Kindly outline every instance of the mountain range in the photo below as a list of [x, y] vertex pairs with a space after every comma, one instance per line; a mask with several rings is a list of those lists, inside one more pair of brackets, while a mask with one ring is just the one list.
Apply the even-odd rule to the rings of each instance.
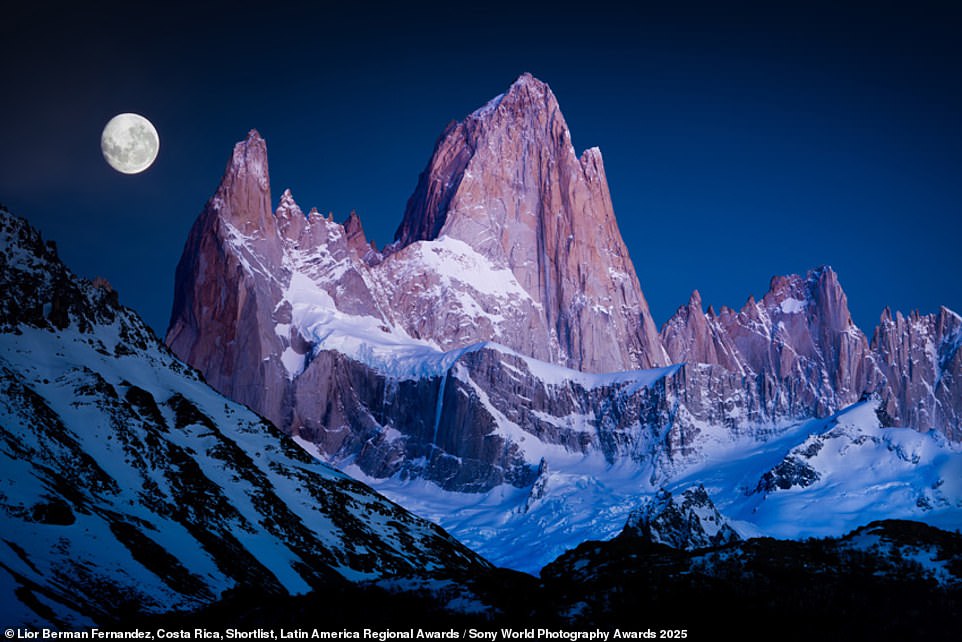
[[[255, 130], [235, 146], [219, 186], [191, 230], [177, 272], [167, 345], [218, 390], [262, 414], [317, 455], [439, 522], [492, 560], [531, 571], [586, 538], [616, 534], [630, 510], [717, 460], [720, 451], [752, 463], [738, 474], [755, 480], [721, 479], [712, 492], [725, 494], [748, 483], [754, 493], [777, 458], [838, 423], [836, 417], [859, 403], [872, 405], [863, 434], [849, 436], [861, 447], [909, 429], [919, 448], [936, 448], [955, 463], [962, 424], [962, 317], [944, 307], [932, 315], [884, 313], [870, 341], [853, 322], [837, 273], [825, 265], [802, 275], [775, 276], [760, 301], [750, 297], [741, 310], [705, 308], [697, 291], [659, 331], [652, 318], [615, 219], [600, 151], [594, 147], [578, 155], [555, 96], [546, 84], [525, 73], [503, 93], [443, 131], [410, 199], [393, 242], [380, 250], [366, 239], [360, 218], [353, 212], [342, 225], [314, 210], [305, 214], [287, 189], [273, 209], [266, 143]], [[889, 514], [957, 527], [961, 495], [952, 487], [917, 488], [912, 496], [895, 498]], [[847, 509], [833, 520], [792, 520], [793, 528], [777, 528], [745, 515], [744, 533], [838, 535], [865, 522]], [[547, 529], [562, 529], [538, 552], [523, 544]], [[875, 454], [887, 462], [895, 451], [880, 445]], [[765, 457], [740, 457], [774, 447], [783, 449]], [[499, 523], [497, 544], [488, 536]]]
[[838, 276], [828, 266], [772, 279], [767, 294], [738, 310], [705, 308], [697, 291], [659, 331], [617, 226], [599, 149], [576, 153], [555, 96], [546, 84], [525, 73], [505, 92], [443, 131], [408, 203], [393, 242], [378, 250], [353, 212], [343, 224], [299, 206], [288, 189], [273, 206], [265, 140], [254, 130], [234, 147], [220, 184], [193, 225], [177, 268], [170, 326], [162, 343], [104, 280], [79, 279], [26, 221], [0, 208], [0, 523], [0, 597], [4, 622], [65, 629], [137, 622], [271, 626], [320, 616], [330, 626], [354, 624], [360, 604], [367, 622], [543, 623], [560, 626], [676, 626], [691, 621], [693, 602], [712, 617], [742, 622], [791, 614], [798, 637], [853, 628], [874, 616], [878, 635], [944, 631], [962, 612], [962, 505], [962, 318], [946, 308], [930, 315], [884, 312], [870, 341], [852, 321]]

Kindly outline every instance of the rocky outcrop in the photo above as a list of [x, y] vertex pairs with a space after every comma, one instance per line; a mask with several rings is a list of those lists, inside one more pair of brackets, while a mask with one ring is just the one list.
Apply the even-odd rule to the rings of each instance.
[[[954, 636], [962, 609], [962, 536], [912, 521], [888, 520], [874, 522], [837, 537], [818, 537], [796, 542], [757, 537], [718, 547], [687, 551], [656, 544], [645, 545], [631, 536], [583, 543], [543, 569], [540, 578], [552, 597], [554, 607], [569, 615], [570, 626], [638, 626], [641, 617], [643, 626], [670, 631], [697, 611], [706, 628], [722, 621], [736, 621], [745, 639], [766, 639], [773, 636], [798, 642], [821, 636], [826, 629], [843, 638], [895, 640], [919, 631], [936, 639]], [[673, 635], [684, 637], [691, 634], [686, 630]]]
[[304, 395], [295, 407], [295, 432], [316, 446], [320, 456], [336, 464], [351, 462], [373, 477], [426, 478], [447, 490], [466, 492], [486, 491], [502, 483], [525, 488], [547, 470], [537, 457], [543, 447], [584, 454], [601, 453], [609, 463], [629, 458], [641, 464], [649, 462], [662, 447], [660, 429], [672, 403], [677, 368], [625, 373], [617, 376], [593, 376], [531, 360], [495, 344], [479, 344], [457, 356], [439, 376], [414, 379], [397, 379], [334, 351], [320, 352], [297, 384]]
[[717, 509], [703, 486], [699, 485], [685, 490], [678, 498], [669, 491], [662, 489], [642, 508], [633, 512], [620, 536], [626, 538], [640, 538], [647, 542], [663, 544], [679, 549], [688, 550], [726, 545], [742, 539]]

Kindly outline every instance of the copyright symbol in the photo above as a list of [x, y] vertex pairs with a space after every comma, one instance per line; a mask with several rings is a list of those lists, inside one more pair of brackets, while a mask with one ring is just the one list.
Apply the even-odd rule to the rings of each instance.
[[14, 638], [17, 632], [13, 629], [6, 629], [5, 632], [5, 637], [8, 638]]

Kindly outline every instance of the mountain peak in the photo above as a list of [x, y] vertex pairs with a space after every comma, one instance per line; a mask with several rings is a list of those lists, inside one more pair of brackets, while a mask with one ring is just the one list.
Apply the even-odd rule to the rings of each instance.
[[546, 83], [537, 79], [529, 72], [523, 72], [514, 82], [511, 87], [523, 86], [527, 85], [539, 87], [547, 87]]
[[303, 212], [298, 205], [295, 200], [290, 189], [285, 189], [281, 196], [276, 212], [276, 216], [290, 216], [296, 214], [303, 216]]
[[668, 364], [616, 221], [599, 149], [590, 148], [579, 158], [571, 144], [570, 134], [556, 99], [548, 85], [525, 72], [503, 94], [444, 131], [409, 203], [395, 237], [397, 248], [443, 236], [462, 241], [497, 267], [510, 269], [520, 285], [544, 311], [546, 330], [558, 343], [554, 360], [562, 365], [588, 371], [622, 370]]
[[236, 143], [218, 188], [205, 209], [209, 214], [217, 216], [235, 226], [245, 234], [250, 234], [273, 225], [266, 141], [253, 128], [244, 140]]
[[519, 136], [527, 142], [530, 150], [539, 147], [558, 147], [558, 151], [573, 155], [574, 151], [570, 143], [570, 134], [556, 97], [548, 85], [526, 73], [513, 83], [502, 97], [496, 99], [496, 109], [491, 108], [493, 101], [479, 111], [485, 114], [488, 127], [496, 132], [499, 137]]
[[[398, 249], [420, 240], [434, 240], [443, 233], [451, 235], [456, 223], [451, 220], [459, 213], [461, 201], [470, 200], [478, 215], [470, 225], [475, 228], [463, 236], [453, 235], [473, 246], [478, 235], [496, 237], [502, 232], [497, 226], [504, 222], [481, 211], [487, 205], [475, 201], [491, 196], [514, 183], [522, 190], [531, 187], [543, 192], [546, 185], [530, 185], [532, 177], [517, 175], [526, 169], [517, 165], [525, 158], [540, 159], [573, 167], [579, 162], [570, 143], [570, 136], [556, 99], [547, 84], [525, 72], [503, 93], [498, 95], [460, 121], [454, 121], [447, 126], [436, 143], [432, 157], [407, 205], [403, 219], [395, 234]], [[591, 148], [580, 158], [580, 166], [586, 175], [605, 180], [599, 149]], [[535, 207], [533, 203], [521, 205]]]
[[556, 101], [555, 97], [548, 84], [536, 78], [527, 72], [521, 74], [518, 78], [509, 88], [505, 96], [505, 100], [509, 102], [513, 100], [528, 100], [536, 102], [551, 101]]
[[[537, 79], [529, 73], [525, 72], [510, 86], [506, 92], [499, 94], [470, 114], [464, 121], [473, 120], [477, 121], [489, 119], [500, 106], [504, 105], [507, 113], [513, 117], [532, 111], [541, 111], [546, 108], [550, 111], [557, 111], [558, 107], [557, 101], [547, 84]], [[460, 124], [455, 120], [449, 126], [445, 133]]]
[[678, 549], [687, 550], [729, 544], [742, 539], [717, 509], [704, 487], [700, 485], [686, 489], [679, 497], [662, 488], [645, 506], [632, 512], [620, 537], [660, 543]]
[[807, 273], [807, 278], [817, 280], [824, 278], [833, 278], [837, 279], [837, 274], [831, 266], [827, 264], [824, 264], [811, 269]]
[[304, 213], [295, 200], [290, 189], [285, 189], [280, 198], [279, 204], [274, 213], [275, 223], [280, 234], [289, 239], [296, 240], [308, 225], [308, 220]]
[[363, 257], [368, 250], [375, 250], [375, 245], [368, 243], [363, 227], [361, 219], [355, 210], [352, 210], [343, 225], [345, 235], [349, 247], [359, 256]]
[[236, 143], [228, 166], [228, 170], [234, 169], [238, 171], [245, 171], [256, 172], [259, 178], [267, 179], [267, 153], [266, 142], [255, 129], [251, 129], [244, 140]]

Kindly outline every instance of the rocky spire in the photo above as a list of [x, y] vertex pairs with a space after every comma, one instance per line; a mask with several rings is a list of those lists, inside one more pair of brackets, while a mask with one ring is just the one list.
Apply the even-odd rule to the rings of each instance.
[[343, 225], [346, 241], [350, 249], [357, 257], [362, 258], [370, 251], [375, 250], [374, 246], [367, 241], [361, 220], [358, 214], [352, 210], [347, 219]]
[[253, 407], [271, 418], [277, 417], [282, 389], [266, 389], [263, 382], [275, 379], [274, 371], [284, 369], [272, 356], [284, 347], [273, 329], [276, 303], [284, 273], [282, 261], [283, 250], [278, 221], [284, 229], [297, 224], [296, 212], [301, 212], [289, 190], [283, 194], [276, 219], [272, 210], [266, 143], [256, 130], [251, 130], [245, 139], [235, 144], [220, 184], [193, 225], [176, 270], [173, 308], [165, 342], [177, 356], [203, 371], [209, 384], [224, 394]]
[[399, 247], [444, 236], [461, 240], [499, 266], [510, 268], [521, 285], [543, 311], [543, 321], [556, 346], [553, 361], [585, 371], [607, 371], [664, 365], [667, 360], [614, 215], [600, 151], [594, 147], [577, 156], [557, 100], [548, 85], [525, 73], [503, 94], [444, 131], [415, 190], [395, 238]]
[[281, 235], [287, 238], [297, 240], [304, 231], [308, 224], [307, 218], [295, 200], [290, 189], [286, 189], [282, 194], [278, 206], [275, 211], [274, 216], [278, 229]]
[[955, 441], [962, 441], [962, 317], [943, 306], [937, 313], [922, 315], [915, 312], [907, 316], [885, 309], [874, 332], [871, 344], [874, 359], [884, 376], [884, 384], [881, 388], [881, 396], [886, 413], [899, 425], [907, 425], [923, 430], [936, 428]]
[[738, 358], [734, 347], [715, 319], [714, 314], [706, 315], [703, 311], [703, 304], [699, 290], [694, 290], [687, 304], [679, 308], [675, 314], [665, 325], [659, 334], [673, 364], [686, 362], [719, 365], [733, 372], [743, 373], [744, 369]]
[[235, 226], [242, 234], [249, 235], [272, 231], [274, 226], [274, 218], [272, 214], [266, 143], [257, 131], [252, 129], [244, 140], [235, 145], [219, 187], [209, 202], [207, 208], [215, 211], [228, 222]]

